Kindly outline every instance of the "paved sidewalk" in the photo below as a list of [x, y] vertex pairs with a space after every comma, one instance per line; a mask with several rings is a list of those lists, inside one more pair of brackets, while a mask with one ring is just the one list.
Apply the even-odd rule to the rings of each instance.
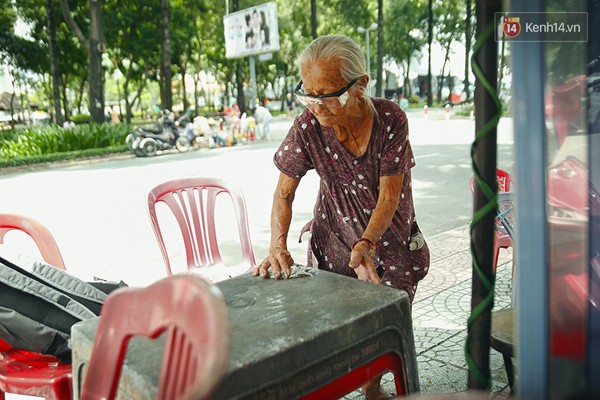
[[[468, 373], [464, 352], [465, 342], [467, 334], [466, 325], [470, 313], [471, 295], [471, 260], [469, 238], [469, 227], [465, 226], [427, 238], [431, 254], [431, 264], [429, 273], [419, 285], [413, 305], [413, 325], [419, 373], [421, 393], [436, 394], [446, 394], [467, 391]], [[511, 285], [512, 251], [501, 250], [496, 281], [495, 309], [509, 308], [511, 295]], [[491, 349], [490, 366], [493, 382], [492, 393], [502, 398], [509, 396], [508, 383], [501, 354]], [[392, 375], [387, 373], [382, 380], [383, 386], [388, 392], [395, 392]], [[343, 399], [349, 400], [365, 399], [357, 390]]]

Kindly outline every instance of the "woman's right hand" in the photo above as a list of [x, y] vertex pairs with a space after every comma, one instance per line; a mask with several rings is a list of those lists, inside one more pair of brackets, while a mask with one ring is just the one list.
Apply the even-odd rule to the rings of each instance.
[[274, 279], [286, 279], [290, 276], [291, 272], [290, 268], [294, 261], [289, 251], [281, 246], [269, 251], [269, 255], [253, 270], [253, 276], [259, 275], [266, 279], [269, 275], [268, 269], [271, 268]]

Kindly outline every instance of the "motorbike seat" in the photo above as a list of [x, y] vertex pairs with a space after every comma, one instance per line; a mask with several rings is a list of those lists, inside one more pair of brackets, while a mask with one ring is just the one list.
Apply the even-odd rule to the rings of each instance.
[[169, 142], [173, 139], [173, 135], [168, 131], [164, 130], [159, 133], [147, 133], [145, 136], [149, 138], [152, 138], [158, 141], [165, 142]]
[[164, 130], [160, 127], [153, 125], [147, 125], [142, 129], [148, 133], [155, 134], [161, 134], [163, 131]]

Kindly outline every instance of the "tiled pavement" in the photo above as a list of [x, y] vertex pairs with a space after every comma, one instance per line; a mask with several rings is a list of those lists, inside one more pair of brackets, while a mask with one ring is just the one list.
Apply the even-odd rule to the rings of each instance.
[[[467, 334], [466, 323], [470, 314], [471, 294], [471, 260], [469, 238], [469, 227], [465, 226], [427, 238], [431, 254], [431, 264], [429, 273], [419, 285], [413, 305], [413, 326], [420, 382], [421, 393], [434, 394], [446, 394], [467, 391], [468, 371], [464, 354], [465, 341]], [[494, 309], [501, 309], [510, 306], [512, 251], [501, 249], [496, 281]], [[509, 391], [502, 356], [492, 349], [490, 355], [490, 368], [492, 376], [492, 393], [498, 397], [508, 397]], [[394, 392], [393, 376], [387, 373], [382, 379], [383, 387], [389, 392]], [[365, 399], [357, 390], [343, 398], [347, 400]]]

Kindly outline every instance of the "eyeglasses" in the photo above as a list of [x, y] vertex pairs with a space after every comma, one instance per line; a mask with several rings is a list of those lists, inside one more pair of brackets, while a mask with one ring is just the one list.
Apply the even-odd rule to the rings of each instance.
[[349, 97], [348, 90], [360, 79], [358, 78], [353, 80], [339, 91], [333, 93], [316, 95], [307, 94], [302, 91], [303, 82], [301, 80], [296, 87], [294, 92], [298, 100], [303, 104], [310, 109], [312, 109], [318, 105], [320, 105], [330, 110], [339, 109], [345, 105]]

